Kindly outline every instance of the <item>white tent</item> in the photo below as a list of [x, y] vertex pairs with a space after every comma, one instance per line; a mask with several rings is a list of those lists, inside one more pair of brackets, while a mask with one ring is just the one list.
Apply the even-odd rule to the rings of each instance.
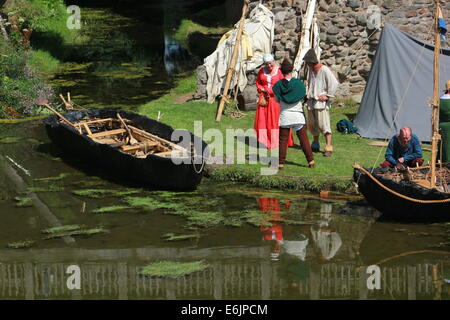
[[[271, 53], [274, 36], [274, 14], [262, 4], [258, 4], [249, 14], [249, 18], [245, 20], [244, 28], [241, 45], [239, 46], [238, 59], [235, 67], [236, 73], [231, 84], [231, 88], [237, 85], [242, 92], [247, 84], [247, 78], [246, 73], [257, 68], [263, 63], [262, 58], [264, 54]], [[214, 52], [203, 60], [206, 68], [208, 78], [206, 87], [208, 100], [209, 103], [213, 103], [216, 97], [220, 95], [225, 83], [228, 66], [233, 52], [238, 31], [239, 22], [234, 28], [223, 36]]]

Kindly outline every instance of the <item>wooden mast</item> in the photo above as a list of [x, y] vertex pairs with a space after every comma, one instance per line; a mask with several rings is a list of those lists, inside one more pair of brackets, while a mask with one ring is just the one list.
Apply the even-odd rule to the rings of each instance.
[[245, 19], [248, 9], [248, 4], [249, 4], [248, 0], [244, 0], [244, 2], [242, 10], [242, 14], [235, 42], [235, 44], [230, 62], [228, 67], [226, 80], [225, 85], [219, 105], [216, 120], [218, 123], [221, 119], [221, 118], [225, 102], [229, 100], [228, 93], [229, 87], [230, 89], [231, 80], [233, 76], [236, 71], [234, 68], [237, 60], [243, 30]]
[[439, 129], [439, 57], [441, 44], [439, 28], [438, 20], [441, 12], [439, 0], [435, 0], [436, 9], [435, 18], [435, 38], [434, 61], [434, 88], [433, 92], [432, 113], [432, 144], [431, 167], [431, 173], [430, 188], [435, 188], [436, 178], [436, 165], [437, 151], [438, 141], [440, 140]]

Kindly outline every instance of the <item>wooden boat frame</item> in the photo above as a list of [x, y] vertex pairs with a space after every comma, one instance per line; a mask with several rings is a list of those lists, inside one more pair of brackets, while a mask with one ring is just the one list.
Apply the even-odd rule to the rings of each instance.
[[[130, 112], [120, 111], [112, 109], [91, 109], [93, 110], [71, 111], [63, 115], [68, 122], [60, 120], [59, 116], [51, 116], [43, 120], [49, 137], [56, 144], [65, 152], [92, 162], [106, 169], [111, 176], [118, 177], [122, 180], [131, 181], [150, 188], [173, 190], [194, 190], [200, 182], [203, 175], [202, 169], [208, 154], [207, 144], [201, 139], [186, 131], [192, 141], [201, 141], [201, 145], [190, 144], [190, 147], [185, 148], [186, 143], [171, 140], [173, 128], [161, 122]], [[125, 126], [118, 118], [117, 114], [124, 120]], [[130, 142], [131, 138], [135, 140], [134, 144]]]

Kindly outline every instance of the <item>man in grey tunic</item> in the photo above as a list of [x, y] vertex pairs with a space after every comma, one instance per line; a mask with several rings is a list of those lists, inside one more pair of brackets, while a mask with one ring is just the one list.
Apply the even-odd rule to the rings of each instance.
[[330, 114], [329, 112], [331, 105], [330, 97], [333, 97], [338, 87], [339, 82], [328, 67], [322, 64], [320, 64], [313, 49], [310, 49], [303, 58], [308, 67], [308, 87], [307, 91], [308, 121], [308, 127], [313, 136], [314, 140], [311, 146], [314, 153], [320, 151], [319, 137], [320, 133], [324, 134], [326, 145], [324, 151], [324, 156], [331, 156], [333, 149], [331, 138], [332, 134], [330, 122]]

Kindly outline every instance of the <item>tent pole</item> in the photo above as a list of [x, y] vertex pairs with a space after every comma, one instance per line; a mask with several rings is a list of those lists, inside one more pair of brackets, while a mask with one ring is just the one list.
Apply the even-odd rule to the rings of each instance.
[[242, 10], [242, 14], [235, 42], [235, 44], [229, 66], [227, 71], [227, 75], [225, 85], [219, 105], [217, 114], [216, 119], [217, 122], [220, 122], [225, 102], [229, 100], [228, 93], [230, 86], [232, 78], [236, 70], [234, 69], [236, 64], [242, 34], [246, 15], [248, 10], [249, 0], [244, 0], [244, 2]]

